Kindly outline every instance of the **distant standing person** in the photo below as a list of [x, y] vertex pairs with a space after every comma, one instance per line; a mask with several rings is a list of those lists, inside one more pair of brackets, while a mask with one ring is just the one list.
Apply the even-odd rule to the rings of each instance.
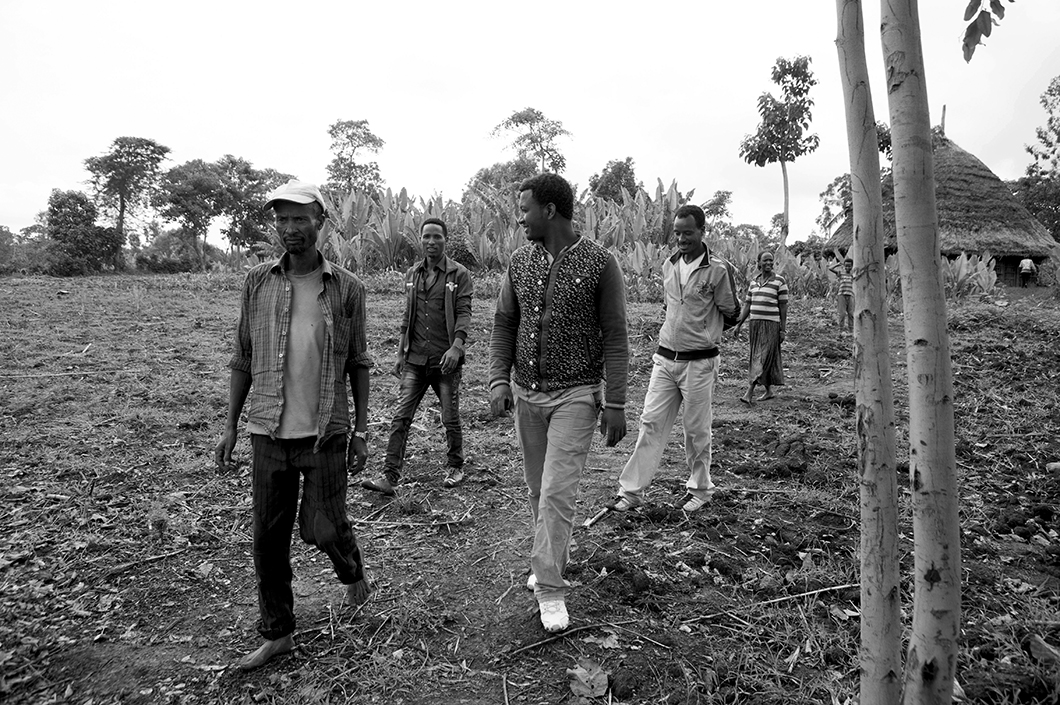
[[550, 633], [566, 629], [570, 621], [564, 600], [570, 585], [563, 578], [568, 559], [576, 496], [601, 407], [600, 430], [609, 446], [615, 446], [626, 434], [625, 408], [628, 367], [628, 345], [624, 280], [615, 256], [593, 241], [575, 234], [572, 223], [574, 194], [568, 182], [556, 174], [541, 174], [520, 184], [519, 221], [530, 243], [514, 252], [501, 282], [490, 343], [490, 403], [493, 416], [505, 415], [514, 405], [515, 429], [521, 447], [534, 531], [530, 577], [526, 585], [535, 591], [543, 627]]
[[740, 400], [749, 405], [753, 403], [753, 394], [756, 385], [762, 385], [765, 391], [757, 400], [762, 401], [775, 397], [773, 386], [784, 384], [781, 354], [781, 344], [785, 338], [786, 321], [788, 302], [788, 287], [783, 277], [774, 271], [774, 254], [764, 251], [759, 253], [757, 261], [759, 273], [751, 282], [734, 332], [738, 333], [744, 321], [748, 319], [750, 356], [748, 377], [749, 383], [748, 390]]
[[685, 495], [676, 505], [687, 512], [697, 511], [710, 501], [715, 487], [710, 474], [712, 454], [712, 410], [713, 392], [718, 376], [719, 356], [725, 316], [735, 317], [740, 309], [733, 275], [725, 262], [712, 256], [705, 242], [705, 212], [695, 204], [678, 207], [673, 224], [679, 250], [663, 262], [665, 318], [659, 333], [659, 345], [653, 357], [652, 371], [640, 421], [641, 425], [636, 445], [619, 478], [619, 496], [611, 507], [617, 511], [627, 511], [644, 503], [644, 495], [659, 468], [663, 452], [679, 410], [684, 405], [683, 417], [686, 466], [689, 472]]
[[852, 270], [854, 261], [850, 258], [845, 258], [841, 269], [838, 263], [828, 268], [837, 275], [839, 285], [837, 296], [838, 323], [841, 331], [852, 331], [853, 327], [854, 298], [853, 291], [853, 277]]
[[[341, 582], [347, 585], [346, 598], [351, 605], [363, 604], [370, 592], [362, 554], [346, 514], [347, 475], [360, 472], [367, 456], [366, 436], [370, 357], [366, 349], [365, 288], [353, 274], [323, 258], [316, 246], [326, 208], [317, 186], [292, 180], [269, 194], [264, 209], [274, 209], [276, 230], [287, 252], [278, 260], [261, 264], [249, 271], [243, 287], [240, 317], [236, 330], [226, 428], [215, 450], [215, 461], [222, 470], [231, 468], [239, 418], [249, 394], [248, 430], [252, 443], [253, 551], [260, 618], [258, 629], [267, 642], [238, 663], [242, 670], [253, 669], [294, 648], [295, 623], [290, 558], [291, 533], [297, 515], [301, 539], [327, 553]], [[351, 420], [345, 377], [349, 377], [354, 404], [353, 436], [347, 441]], [[300, 476], [303, 482], [301, 506], [298, 500]]]
[[1027, 287], [1032, 277], [1036, 274], [1037, 270], [1036, 265], [1030, 257], [1026, 257], [1020, 261], [1018, 268], [1019, 272], [1020, 285], [1023, 289]]
[[399, 482], [404, 461], [409, 430], [420, 403], [429, 386], [439, 399], [448, 452], [443, 486], [452, 488], [464, 480], [463, 438], [459, 407], [459, 396], [466, 339], [470, 328], [473, 290], [468, 269], [445, 255], [448, 231], [444, 221], [434, 217], [423, 220], [420, 230], [424, 257], [407, 271], [405, 278], [406, 304], [400, 330], [400, 337], [394, 373], [400, 380], [399, 398], [392, 422], [382, 478], [362, 482], [364, 488], [392, 496]]

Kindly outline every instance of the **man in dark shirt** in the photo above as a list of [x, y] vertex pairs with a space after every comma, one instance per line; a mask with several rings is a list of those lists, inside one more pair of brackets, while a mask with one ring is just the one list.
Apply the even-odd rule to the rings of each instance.
[[424, 257], [406, 272], [406, 305], [400, 332], [400, 341], [394, 373], [400, 380], [399, 398], [392, 422], [383, 474], [379, 479], [363, 481], [362, 487], [391, 496], [400, 480], [409, 429], [428, 386], [438, 395], [448, 448], [444, 487], [455, 487], [464, 480], [463, 438], [459, 409], [459, 390], [464, 359], [464, 347], [471, 321], [472, 285], [467, 268], [445, 256], [447, 226], [440, 218], [427, 218], [421, 225], [421, 241]]
[[[248, 430], [252, 442], [253, 550], [260, 618], [258, 629], [267, 642], [239, 662], [243, 670], [253, 669], [294, 648], [294, 618], [290, 546], [296, 514], [302, 539], [327, 553], [341, 582], [347, 585], [346, 599], [352, 606], [365, 602], [370, 590], [361, 553], [346, 513], [347, 474], [360, 472], [367, 456], [366, 436], [370, 357], [366, 348], [365, 288], [353, 274], [323, 258], [316, 247], [326, 208], [317, 186], [293, 180], [270, 193], [264, 209], [274, 209], [276, 228], [287, 252], [278, 260], [257, 265], [246, 277], [231, 366], [230, 392], [225, 430], [215, 449], [215, 461], [222, 470], [231, 470], [239, 418], [249, 394]], [[351, 418], [346, 386], [348, 375], [354, 398], [354, 431], [347, 441]], [[302, 480], [302, 503], [298, 502], [300, 476]]]

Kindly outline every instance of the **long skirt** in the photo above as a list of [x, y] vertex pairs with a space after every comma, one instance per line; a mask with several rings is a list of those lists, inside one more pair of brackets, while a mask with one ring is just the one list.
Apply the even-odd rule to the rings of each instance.
[[749, 323], [750, 352], [749, 381], [765, 386], [784, 385], [781, 355], [780, 324], [777, 322], [751, 319]]

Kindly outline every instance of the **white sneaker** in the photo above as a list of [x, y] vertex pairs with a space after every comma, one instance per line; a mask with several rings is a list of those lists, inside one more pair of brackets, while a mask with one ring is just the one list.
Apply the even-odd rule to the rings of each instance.
[[532, 571], [526, 581], [526, 589], [530, 591], [534, 591], [536, 587], [537, 583], [536, 575]]
[[686, 495], [686, 501], [682, 506], [682, 510], [689, 513], [694, 512], [700, 509], [710, 501], [710, 499], [691, 495]]
[[547, 632], [553, 633], [565, 630], [569, 624], [569, 616], [563, 599], [543, 601], [539, 603], [540, 617], [542, 625]]

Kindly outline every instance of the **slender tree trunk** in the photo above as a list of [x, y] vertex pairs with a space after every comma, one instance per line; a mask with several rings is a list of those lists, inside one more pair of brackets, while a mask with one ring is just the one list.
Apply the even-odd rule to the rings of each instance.
[[886, 300], [886, 270], [884, 264], [884, 235], [879, 153], [864, 45], [861, 0], [836, 0], [838, 24], [837, 44], [844, 97], [853, 204], [854, 316], [855, 338], [854, 357], [861, 527], [861, 592], [860, 705], [895, 705], [899, 700], [901, 688], [901, 616], [897, 530], [897, 491], [894, 410]]
[[126, 207], [126, 200], [123, 194], [119, 193], [119, 207], [117, 219], [117, 228], [122, 237], [123, 245], [125, 241], [125, 233], [124, 226]]
[[909, 392], [909, 443], [914, 539], [914, 613], [904, 675], [903, 703], [925, 705], [951, 702], [960, 627], [960, 543], [957, 482], [955, 462], [952, 371], [942, 279], [927, 92], [916, 0], [884, 0], [881, 4], [881, 30], [891, 124], [896, 219], [905, 322]]
[[782, 170], [784, 203], [783, 212], [783, 219], [781, 229], [782, 236], [781, 243], [786, 245], [787, 237], [789, 233], [789, 180], [785, 160], [780, 160], [779, 162]]

